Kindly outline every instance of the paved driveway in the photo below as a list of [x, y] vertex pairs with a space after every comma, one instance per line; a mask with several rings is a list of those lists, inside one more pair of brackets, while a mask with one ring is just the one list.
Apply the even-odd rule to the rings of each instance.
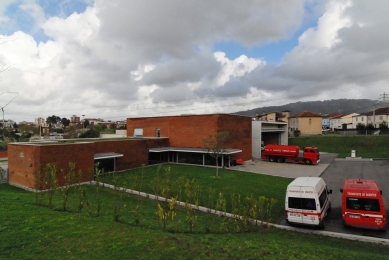
[[[337, 154], [320, 153], [321, 162], [317, 165], [308, 165], [289, 163], [280, 163], [264, 161], [246, 161], [244, 165], [230, 167], [231, 169], [284, 177], [294, 178], [302, 176], [315, 177], [319, 176], [323, 178], [327, 184], [328, 188], [333, 190], [331, 197], [332, 205], [332, 209], [327, 218], [325, 231], [349, 234], [363, 236], [389, 239], [389, 232], [362, 229], [358, 228], [346, 228], [343, 226], [341, 212], [341, 197], [340, 188], [342, 188], [345, 179], [372, 179], [376, 181], [382, 191], [386, 208], [386, 215], [389, 216], [389, 160], [376, 160], [342, 159], [336, 159]], [[279, 224], [284, 225], [288, 225], [284, 218]], [[299, 227], [303, 229], [311, 229], [304, 227]]]
[[332, 161], [336, 158], [337, 154], [320, 153], [320, 163], [316, 165], [309, 165], [294, 163], [282, 163], [272, 162], [261, 160], [251, 161], [246, 161], [244, 165], [232, 166], [231, 169], [236, 170], [251, 172], [270, 175], [274, 176], [278, 176], [291, 178], [304, 177], [317, 177], [321, 175], [325, 171]]
[[345, 233], [357, 235], [378, 237], [389, 239], [389, 232], [378, 231], [355, 228], [347, 228], [343, 227], [341, 213], [341, 200], [342, 194], [340, 190], [343, 186], [344, 179], [372, 179], [376, 181], [379, 187], [383, 192], [383, 196], [386, 209], [386, 217], [389, 213], [389, 160], [360, 161], [356, 160], [335, 160], [326, 170], [321, 176], [326, 182], [328, 187], [333, 190], [333, 194], [331, 195], [332, 207], [333, 210], [328, 214], [326, 231], [329, 231]]

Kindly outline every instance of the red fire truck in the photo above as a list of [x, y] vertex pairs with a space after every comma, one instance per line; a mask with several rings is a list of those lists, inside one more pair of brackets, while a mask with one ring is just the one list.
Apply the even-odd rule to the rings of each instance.
[[299, 146], [295, 146], [277, 145], [269, 144], [264, 147], [261, 154], [261, 158], [264, 160], [268, 160], [271, 162], [291, 162], [304, 163], [308, 165], [320, 163], [320, 156], [319, 151], [315, 146], [309, 147], [304, 147], [302, 157], [299, 154], [300, 150]]
[[343, 193], [342, 198], [342, 217], [344, 226], [349, 226], [375, 229], [386, 230], [386, 212], [382, 195], [382, 191], [379, 190], [377, 183], [373, 180], [349, 179], [350, 180], [345, 180], [343, 189], [339, 190]]

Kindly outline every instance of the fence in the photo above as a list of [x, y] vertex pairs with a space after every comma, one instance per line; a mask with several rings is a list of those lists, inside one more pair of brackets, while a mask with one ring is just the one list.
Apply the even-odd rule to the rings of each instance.
[[365, 130], [359, 130], [352, 129], [348, 130], [336, 130], [332, 132], [325, 132], [322, 134], [333, 134], [350, 135], [389, 135], [389, 129], [383, 129]]

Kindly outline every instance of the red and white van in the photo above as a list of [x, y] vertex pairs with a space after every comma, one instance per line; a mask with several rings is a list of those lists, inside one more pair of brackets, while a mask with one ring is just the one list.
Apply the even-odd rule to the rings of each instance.
[[375, 181], [373, 180], [349, 179], [350, 180], [345, 180], [343, 188], [339, 191], [343, 193], [342, 198], [342, 211], [343, 225], [348, 226], [385, 230], [386, 230], [386, 212], [382, 195], [382, 191], [380, 191]]
[[300, 224], [312, 226], [316, 226], [323, 229], [325, 226], [325, 217], [327, 216], [327, 212], [331, 210], [331, 202], [329, 194], [331, 194], [333, 190], [328, 190], [326, 184], [322, 178], [318, 177], [298, 177], [288, 185], [286, 193], [285, 205], [286, 217], [286, 221], [291, 224]]

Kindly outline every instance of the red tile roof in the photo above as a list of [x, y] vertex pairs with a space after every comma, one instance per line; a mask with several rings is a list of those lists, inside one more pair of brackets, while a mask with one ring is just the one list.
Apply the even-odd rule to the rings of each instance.
[[306, 110], [304, 111], [303, 111], [292, 116], [289, 118], [305, 117], [322, 117], [322, 115], [318, 114], [316, 114], [312, 112]]

